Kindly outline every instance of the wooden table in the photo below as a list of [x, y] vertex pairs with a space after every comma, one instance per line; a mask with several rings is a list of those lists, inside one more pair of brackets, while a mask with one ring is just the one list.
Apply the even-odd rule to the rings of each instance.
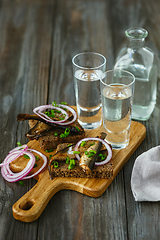
[[[0, 0], [0, 7], [0, 117], [1, 121], [0, 128], [0, 143], [1, 162], [10, 150], [15, 147], [17, 142], [25, 143], [29, 140], [24, 136], [28, 129], [28, 122], [16, 122], [17, 113], [32, 113], [32, 109], [39, 105], [54, 102], [66, 101], [68, 104], [75, 105], [75, 100], [71, 59], [77, 53], [85, 51], [94, 51], [103, 54], [107, 59], [107, 70], [112, 68], [117, 54], [126, 43], [124, 32], [127, 28], [134, 26], [144, 27], [150, 33], [145, 43], [160, 57], [160, 0], [145, 0], [139, 1], [131, 0], [125, 1], [105, 0]], [[160, 239], [160, 223], [159, 218], [160, 202], [135, 202], [131, 191], [130, 180], [134, 161], [139, 154], [159, 144], [160, 138], [159, 118], [160, 112], [160, 100], [159, 95], [160, 87], [158, 82], [157, 102], [154, 112], [148, 121], [142, 123], [146, 126], [147, 132], [146, 138], [101, 197], [97, 198], [92, 198], [70, 190], [63, 190], [57, 193], [50, 201], [41, 216], [34, 222], [26, 223], [15, 220], [12, 215], [12, 205], [37, 182], [33, 179], [26, 181], [24, 187], [17, 183], [7, 183], [0, 175], [0, 240], [27, 240], [74, 239], [91, 240], [95, 239], [128, 240], [142, 240]]]

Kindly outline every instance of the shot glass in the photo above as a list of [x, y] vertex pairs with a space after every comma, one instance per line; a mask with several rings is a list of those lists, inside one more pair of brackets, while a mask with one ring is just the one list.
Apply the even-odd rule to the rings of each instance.
[[86, 129], [92, 129], [96, 128], [100, 126], [102, 122], [101, 98], [100, 85], [100, 77], [103, 73], [105, 71], [106, 65], [106, 58], [102, 55], [97, 53], [91, 52], [83, 52], [85, 53], [80, 53], [74, 56], [72, 60], [73, 65], [74, 85], [75, 89], [76, 103], [78, 116], [78, 120], [82, 127]]
[[103, 125], [107, 133], [106, 141], [115, 149], [120, 149], [124, 148], [129, 144], [130, 136], [131, 115], [132, 111], [132, 104], [134, 91], [135, 79], [134, 75], [129, 72], [122, 70], [111, 70], [106, 72], [101, 75], [100, 79], [101, 91], [102, 103]]

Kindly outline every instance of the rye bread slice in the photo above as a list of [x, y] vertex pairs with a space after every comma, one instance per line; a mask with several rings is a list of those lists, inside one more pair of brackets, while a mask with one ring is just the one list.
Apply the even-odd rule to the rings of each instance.
[[[112, 159], [106, 164], [98, 166], [93, 166], [91, 173], [87, 174], [79, 165], [79, 161], [75, 158], [75, 155], [70, 155], [73, 150], [74, 152], [74, 146], [69, 148], [72, 148], [72, 150], [66, 150], [66, 159], [65, 157], [65, 153], [61, 151], [64, 148], [62, 147], [61, 149], [62, 144], [58, 145], [56, 150], [58, 154], [53, 155], [50, 160], [49, 165], [49, 171], [51, 178], [58, 177], [66, 177], [85, 178], [97, 178], [112, 179], [113, 175], [113, 163]], [[70, 159], [75, 159], [75, 165], [73, 169], [69, 169], [69, 165], [66, 160], [67, 158], [68, 155]], [[88, 148], [89, 144], [87, 142], [86, 147], [81, 147], [79, 148], [80, 154], [81, 157], [83, 153]], [[106, 155], [107, 157], [107, 151], [102, 145], [101, 153]], [[58, 162], [58, 167], [55, 167], [53, 163]], [[98, 160], [100, 161], [100, 157]]]
[[[46, 132], [47, 133], [43, 136], [38, 137], [37, 140], [39, 143], [40, 147], [44, 150], [49, 150], [54, 149], [56, 148], [58, 144], [65, 143], [76, 143], [81, 139], [85, 137], [85, 132], [81, 125], [79, 124], [77, 120], [73, 123], [81, 130], [78, 132], [70, 132], [68, 136], [66, 137], [61, 137], [60, 135], [64, 133], [64, 129], [58, 128], [53, 128], [53, 130]], [[29, 120], [29, 124], [30, 128], [33, 128], [37, 123], [37, 121], [35, 120]], [[56, 136], [55, 134], [56, 132]]]
[[79, 165], [79, 161], [77, 160], [75, 160], [75, 166], [72, 170], [68, 169], [68, 163], [67, 165], [64, 161], [60, 161], [58, 162], [58, 166], [56, 169], [53, 164], [52, 166], [51, 164], [50, 174], [51, 178], [58, 177], [67, 177], [84, 178], [97, 178], [112, 179], [113, 175], [113, 165], [112, 160], [108, 163], [104, 165], [98, 166], [94, 166], [91, 173], [90, 174], [86, 174]]

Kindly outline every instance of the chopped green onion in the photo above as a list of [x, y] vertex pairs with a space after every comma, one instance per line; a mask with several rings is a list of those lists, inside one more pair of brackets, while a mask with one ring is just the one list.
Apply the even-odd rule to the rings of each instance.
[[69, 164], [70, 160], [68, 156], [66, 159], [66, 164]]
[[73, 154], [80, 154], [80, 151], [73, 151]]
[[54, 133], [55, 136], [58, 136], [58, 133]]
[[71, 165], [75, 165], [75, 160], [74, 159], [70, 159], [70, 163]]
[[60, 134], [60, 138], [63, 138], [68, 136], [70, 132], [70, 129], [68, 128], [66, 128], [64, 133]]
[[70, 129], [68, 128], [66, 128], [64, 133], [67, 137], [69, 135], [70, 131]]
[[44, 113], [48, 116], [54, 118], [55, 116], [54, 109], [51, 109], [51, 112], [47, 111]]
[[86, 151], [85, 150], [85, 155], [89, 158], [95, 155], [96, 153], [96, 151], [92, 150], [88, 151], [90, 152]]
[[59, 110], [55, 110], [55, 112], [60, 114], [62, 112]]
[[58, 106], [58, 105], [55, 100], [54, 102], [53, 100], [52, 105], [54, 106]]
[[54, 155], [52, 155], [50, 153], [49, 158], [49, 159]]
[[58, 168], [58, 162], [57, 161], [53, 161], [52, 160], [51, 165], [54, 165], [55, 168]]
[[24, 184], [24, 182], [20, 180], [21, 181], [18, 181], [21, 186], [25, 185]]
[[45, 150], [47, 153], [48, 151], [48, 153], [53, 151], [53, 149], [49, 149], [51, 150]]
[[34, 165], [34, 169], [37, 165], [37, 164], [36, 162]]
[[82, 141], [80, 146], [82, 146], [82, 147], [86, 145], [86, 142], [84, 141]]
[[96, 154], [96, 151], [95, 150], [91, 150], [90, 149], [89, 154]]
[[60, 138], [62, 138], [66, 137], [65, 134], [61, 133], [63, 134], [60, 134]]
[[85, 151], [85, 155], [88, 155], [89, 154], [88, 151]]
[[26, 154], [24, 154], [24, 156], [26, 159], [30, 159], [30, 157]]
[[19, 146], [21, 146], [23, 145], [19, 142], [17, 142], [18, 147]]
[[58, 162], [56, 162], [58, 161], [54, 162], [54, 167], [57, 168], [58, 168]]
[[67, 105], [67, 103], [65, 102], [60, 102], [62, 103], [60, 104]]
[[81, 130], [76, 126], [76, 128], [79, 132]]
[[64, 120], [65, 117], [59, 117], [59, 120]]
[[51, 114], [54, 115], [54, 109], [51, 109]]
[[106, 154], [104, 154], [100, 153], [99, 156], [101, 159], [102, 162], [106, 157]]
[[101, 153], [97, 156], [102, 157], [104, 155]]
[[74, 168], [75, 162], [75, 160], [73, 159], [69, 159], [69, 157], [67, 157], [66, 160], [66, 164], [69, 164], [68, 169], [70, 169], [70, 170]]
[[69, 164], [68, 169], [70, 169], [70, 170], [74, 168], [73, 164]]
[[68, 144], [68, 146], [67, 147], [73, 146], [71, 145], [73, 144]]

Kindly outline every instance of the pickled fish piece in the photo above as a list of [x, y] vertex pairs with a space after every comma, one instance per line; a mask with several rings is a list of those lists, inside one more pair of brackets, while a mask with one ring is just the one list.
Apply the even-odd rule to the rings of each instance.
[[49, 131], [53, 130], [53, 127], [50, 126], [42, 122], [37, 122], [35, 126], [29, 130], [30, 131], [26, 134], [26, 138], [27, 136], [30, 140], [37, 139], [42, 136], [46, 135]]
[[50, 162], [52, 162], [54, 160], [62, 161], [66, 160], [67, 157], [71, 158], [75, 158], [75, 154], [73, 153], [75, 144], [73, 143], [63, 143], [61, 144], [60, 144], [57, 146], [56, 153], [51, 157]]
[[[70, 124], [66, 125], [62, 125], [55, 123], [48, 122], [41, 118], [37, 115], [33, 114], [18, 114], [17, 117], [17, 121], [32, 120], [36, 120], [40, 122], [42, 122], [47, 125], [51, 127], [52, 128], [59, 128], [64, 129], [69, 128], [71, 132], [76, 132], [76, 133], [85, 131], [81, 128], [79, 126], [76, 122], [74, 122]], [[67, 120], [69, 120], [74, 116], [72, 116]]]
[[[80, 160], [79, 165], [88, 175], [91, 172], [95, 162], [96, 162], [97, 159], [102, 146], [102, 142], [98, 141], [96, 143], [88, 148], [87, 151], [84, 152]], [[99, 137], [100, 138], [104, 140], [107, 134], [103, 132], [102, 132]]]

